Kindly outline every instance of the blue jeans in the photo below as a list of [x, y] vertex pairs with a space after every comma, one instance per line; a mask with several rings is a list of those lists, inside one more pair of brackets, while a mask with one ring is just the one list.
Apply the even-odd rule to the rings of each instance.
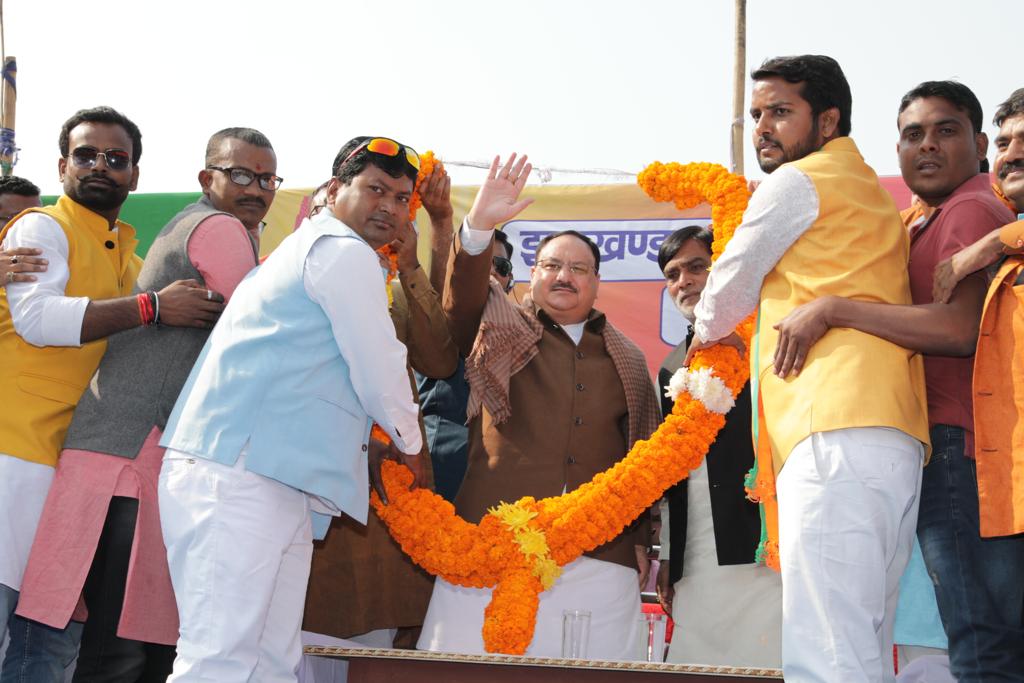
[[16, 608], [19, 594], [19, 592], [3, 584], [0, 584], [0, 645], [4, 641], [7, 632], [8, 624]]
[[0, 674], [0, 683], [61, 683], [65, 676], [65, 669], [76, 658], [83, 625], [72, 621], [66, 629], [55, 629], [12, 614], [17, 604], [18, 593], [6, 586], [0, 586], [0, 602], [9, 618], [7, 625], [10, 641]]
[[1024, 535], [989, 539], [980, 538], [976, 461], [965, 456], [964, 429], [946, 425], [935, 425], [931, 430], [933, 452], [930, 462], [924, 469], [918, 523], [918, 536], [928, 572], [934, 582], [939, 612], [948, 638], [951, 671], [960, 683], [989, 683], [1024, 680]]

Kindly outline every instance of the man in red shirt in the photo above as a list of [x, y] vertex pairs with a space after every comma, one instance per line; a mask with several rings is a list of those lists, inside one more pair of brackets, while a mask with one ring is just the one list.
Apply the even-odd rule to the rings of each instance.
[[899, 306], [829, 297], [796, 309], [779, 324], [780, 335], [775, 357], [775, 372], [783, 377], [800, 371], [807, 350], [829, 327], [851, 327], [924, 354], [932, 455], [924, 470], [917, 532], [927, 568], [934, 582], [939, 610], [949, 641], [950, 669], [960, 683], [1020, 680], [1024, 667], [1019, 615], [1024, 604], [1024, 585], [1016, 578], [1024, 574], [1024, 539], [980, 540], [976, 470], [974, 459], [972, 387], [973, 359], [987, 283], [983, 272], [966, 277], [954, 288], [948, 304], [932, 303], [934, 269], [942, 261], [1014, 218], [1008, 208], [992, 193], [985, 160], [989, 140], [982, 129], [982, 109], [975, 95], [960, 82], [924, 82], [903, 96], [898, 117], [900, 167], [906, 184], [932, 212], [927, 214], [904, 212], [911, 235], [909, 272], [913, 306]]

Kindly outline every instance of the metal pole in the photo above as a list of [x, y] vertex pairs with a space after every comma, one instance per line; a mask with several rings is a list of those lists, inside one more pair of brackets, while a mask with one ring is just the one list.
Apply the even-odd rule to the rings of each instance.
[[0, 170], [3, 176], [10, 176], [17, 161], [17, 149], [15, 139], [16, 87], [17, 69], [16, 59], [12, 56], [6, 56], [3, 62], [2, 69], [2, 125], [0, 125]]
[[745, 43], [746, 27], [746, 0], [735, 0], [736, 15], [735, 28], [734, 75], [733, 110], [733, 118], [731, 126], [731, 171], [742, 175], [744, 171], [744, 124], [746, 65], [746, 47]]

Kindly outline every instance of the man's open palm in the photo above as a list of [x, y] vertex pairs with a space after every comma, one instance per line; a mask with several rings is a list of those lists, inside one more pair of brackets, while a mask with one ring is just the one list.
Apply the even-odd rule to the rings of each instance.
[[514, 152], [504, 164], [500, 166], [500, 158], [496, 156], [492, 161], [487, 177], [477, 194], [473, 206], [469, 212], [468, 219], [471, 228], [479, 230], [493, 229], [496, 225], [506, 222], [517, 215], [534, 201], [529, 198], [520, 200], [519, 197], [526, 183], [532, 169], [525, 155], [518, 159]]

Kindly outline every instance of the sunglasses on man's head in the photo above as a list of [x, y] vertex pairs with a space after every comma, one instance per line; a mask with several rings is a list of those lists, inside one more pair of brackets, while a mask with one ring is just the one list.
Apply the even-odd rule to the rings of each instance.
[[382, 156], [391, 157], [397, 157], [400, 153], [404, 151], [406, 162], [418, 172], [420, 168], [420, 163], [419, 156], [415, 150], [407, 146], [388, 138], [371, 138], [358, 146], [351, 152], [339, 166], [339, 170], [359, 152], [365, 150]]
[[90, 146], [80, 146], [73, 150], [70, 155], [73, 164], [79, 168], [90, 169], [95, 167], [100, 156], [104, 158], [106, 166], [111, 170], [120, 171], [128, 169], [132, 162], [131, 155], [127, 151], [120, 149], [109, 149], [102, 151]]
[[232, 167], [228, 168], [211, 165], [205, 167], [209, 170], [214, 170], [223, 172], [227, 174], [232, 183], [245, 187], [251, 185], [254, 180], [258, 180], [260, 186], [263, 190], [272, 191], [276, 191], [280, 186], [284, 179], [271, 173], [257, 174], [248, 169], [239, 167]]
[[513, 268], [512, 262], [507, 258], [498, 256], [494, 256], [492, 259], [492, 263], [496, 273], [502, 277], [507, 277], [511, 275]]

